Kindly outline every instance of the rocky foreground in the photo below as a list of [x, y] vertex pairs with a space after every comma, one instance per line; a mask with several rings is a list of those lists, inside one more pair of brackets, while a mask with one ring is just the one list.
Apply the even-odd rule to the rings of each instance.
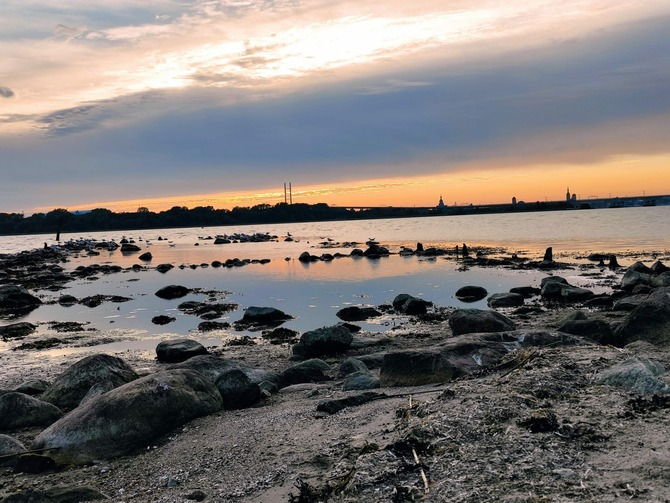
[[[190, 340], [166, 341], [157, 347], [156, 360], [149, 363], [118, 355], [94, 355], [58, 368], [41, 368], [21, 377], [21, 384], [0, 391], [0, 501], [230, 502], [489, 501], [528, 502], [557, 501], [670, 501], [667, 464], [670, 457], [670, 379], [664, 372], [670, 361], [670, 272], [660, 261], [648, 266], [639, 262], [627, 269], [611, 294], [595, 295], [588, 289], [575, 287], [557, 275], [547, 275], [539, 289], [528, 288], [492, 294], [475, 285], [457, 293], [463, 299], [487, 298], [492, 310], [440, 308], [406, 294], [397, 296], [392, 306], [352, 309], [339, 314], [344, 323], [304, 332], [296, 341], [235, 345], [213, 352]], [[387, 310], [403, 313], [415, 322], [380, 336], [357, 332], [353, 322]], [[30, 293], [19, 285], [0, 284], [0, 308], [10, 311], [31, 302]], [[283, 314], [259, 307], [257, 323]]]

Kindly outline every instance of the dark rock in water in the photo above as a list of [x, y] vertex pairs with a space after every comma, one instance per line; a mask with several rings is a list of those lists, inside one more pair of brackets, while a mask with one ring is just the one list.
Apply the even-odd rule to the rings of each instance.
[[67, 307], [72, 306], [78, 303], [78, 299], [75, 297], [71, 295], [65, 294], [66, 295], [61, 295], [58, 300], [58, 303], [62, 306]]
[[617, 387], [644, 394], [670, 394], [670, 386], [657, 377], [665, 373], [665, 368], [660, 363], [649, 360], [649, 359], [636, 356], [602, 371], [595, 376], [594, 381], [597, 384], [603, 384]]
[[510, 319], [499, 313], [492, 311], [473, 309], [460, 309], [455, 311], [450, 315], [448, 323], [451, 328], [454, 335], [459, 335], [468, 333], [485, 332], [500, 332], [509, 330], [513, 330], [517, 327]]
[[197, 341], [190, 339], [175, 339], [177, 340], [163, 341], [156, 346], [157, 360], [164, 363], [177, 363], [182, 362], [194, 356], [203, 355], [208, 353], [207, 349]]
[[492, 295], [487, 299], [487, 303], [491, 308], [508, 307], [516, 307], [520, 306], [524, 304], [524, 298], [522, 295], [515, 293], [497, 293]]
[[169, 316], [165, 315], [159, 315], [152, 318], [151, 322], [156, 325], [165, 325], [170, 323], [176, 321], [176, 318], [174, 317]]
[[[29, 489], [16, 493], [11, 494], [1, 501], [4, 503], [39, 503], [43, 502], [56, 503], [76, 503], [110, 499], [106, 496], [93, 488], [87, 487], [65, 487], [45, 489]], [[30, 472], [34, 474], [40, 472]]]
[[46, 391], [50, 385], [50, 383], [44, 380], [38, 379], [33, 379], [35, 380], [30, 380], [23, 383], [14, 390], [14, 391], [28, 395], [33, 396], [39, 395]]
[[333, 325], [335, 326], [325, 327], [303, 333], [300, 338], [299, 343], [293, 346], [293, 354], [306, 357], [337, 354], [347, 350], [350, 346], [353, 340], [353, 336], [347, 328], [341, 325]]
[[33, 309], [42, 304], [42, 301], [28, 292], [25, 288], [11, 284], [0, 285], [0, 310], [15, 311], [24, 311]]
[[342, 389], [345, 391], [362, 390], [376, 389], [380, 387], [380, 379], [373, 376], [367, 371], [363, 371], [359, 372], [356, 372], [347, 376], [343, 383]]
[[[56, 463], [51, 457], [34, 453], [28, 453], [20, 456], [16, 462], [14, 469], [16, 473], [38, 474], [52, 471], [57, 468]], [[3, 500], [3, 503], [7, 501], [24, 501], [32, 503], [34, 501], [45, 502], [60, 501], [51, 499], [29, 499], [34, 497], [35, 493], [41, 495], [45, 494], [52, 496], [48, 491], [42, 492], [35, 490], [28, 490], [28, 491], [9, 496]], [[27, 499], [22, 499], [27, 492]], [[78, 500], [64, 500], [67, 501], [80, 501]], [[14, 497], [18, 499], [7, 499]]]
[[113, 295], [102, 295], [98, 294], [80, 299], [79, 303], [87, 307], [92, 308], [98, 307], [98, 306], [107, 301], [117, 303], [127, 302], [132, 300], [131, 298]]
[[5, 466], [13, 466], [16, 462], [19, 454], [26, 452], [25, 446], [18, 440], [10, 436], [4, 434], [0, 434], [0, 467]]
[[382, 313], [372, 307], [350, 306], [339, 310], [335, 315], [342, 320], [347, 321], [362, 321], [370, 318], [377, 317], [382, 315]]
[[541, 285], [541, 295], [544, 299], [570, 303], [583, 301], [587, 300], [593, 296], [593, 292], [589, 290], [570, 285], [564, 278], [556, 276], [550, 276], [542, 279]]
[[271, 307], [261, 307], [251, 306], [246, 309], [242, 319], [235, 323], [244, 326], [265, 326], [269, 327], [278, 325], [292, 318], [293, 317], [278, 309]]
[[198, 324], [198, 330], [202, 332], [207, 332], [217, 330], [222, 330], [229, 329], [231, 325], [227, 322], [208, 321], [204, 321]]
[[408, 294], [399, 294], [394, 299], [392, 303], [394, 309], [404, 314], [411, 315], [418, 315], [427, 313], [427, 308], [433, 305], [432, 302], [419, 299]]
[[638, 340], [643, 340], [653, 344], [662, 345], [670, 343], [670, 287], [656, 289], [645, 301], [633, 310], [617, 329], [616, 334], [622, 339], [625, 344]]
[[475, 302], [484, 299], [488, 294], [487, 290], [483, 287], [477, 286], [463, 286], [456, 291], [455, 296], [457, 298], [463, 302]]
[[125, 362], [117, 357], [101, 354], [90, 356], [78, 361], [63, 372], [46, 391], [42, 396], [43, 400], [47, 401], [66, 411], [75, 408], [93, 385], [109, 380], [116, 387], [132, 381], [138, 377], [134, 370]]
[[261, 392], [259, 384], [252, 382], [249, 378], [242, 370], [236, 369], [232, 369], [221, 374], [216, 380], [215, 384], [222, 397], [224, 409], [239, 409], [251, 406], [257, 402], [261, 396]]
[[155, 373], [126, 384], [85, 403], [39, 434], [34, 443], [34, 449], [47, 449], [50, 456], [60, 464], [84, 464], [100, 458], [109, 459], [123, 455], [144, 447], [157, 438], [195, 418], [216, 412], [222, 408], [222, 397], [215, 385], [200, 373], [187, 370], [168, 370]]
[[359, 325], [351, 324], [353, 323], [344, 322], [340, 322], [337, 324], [343, 326], [349, 330], [352, 334], [360, 332], [362, 329]]
[[553, 261], [553, 249], [552, 247], [548, 247], [547, 249], [546, 247], [545, 253], [542, 261], [549, 262]]
[[183, 297], [187, 295], [191, 290], [181, 285], [170, 285], [162, 288], [158, 290], [155, 294], [158, 297], [163, 299], [170, 300]]
[[160, 265], [156, 266], [156, 270], [161, 273], [165, 273], [174, 268], [175, 267], [171, 264], [158, 264]]
[[151, 252], [146, 252], [142, 254], [138, 257], [138, 259], [144, 261], [151, 261], [153, 257]]
[[303, 263], [315, 262], [320, 260], [320, 258], [316, 256], [309, 253], [309, 252], [305, 251], [299, 256], [298, 260]]
[[267, 330], [262, 332], [262, 338], [269, 340], [271, 344], [294, 343], [297, 341], [299, 334], [298, 332], [293, 330], [282, 327], [271, 330]]
[[20, 322], [0, 327], [0, 337], [4, 340], [15, 338], [22, 338], [29, 335], [35, 331], [37, 327], [31, 323], [25, 322]]
[[351, 357], [347, 357], [341, 364], [338, 373], [338, 377], [344, 377], [348, 375], [352, 374], [356, 372], [368, 372], [368, 368], [365, 363], [358, 359]]
[[121, 250], [120, 248], [121, 253], [131, 253], [141, 251], [141, 249], [139, 246], [129, 243], [123, 243], [121, 246]]
[[350, 256], [355, 257], [362, 257], [364, 256], [364, 252], [363, 250], [358, 248], [351, 249]]
[[16, 392], [11, 392], [0, 395], [0, 430], [4, 431], [19, 428], [37, 426], [47, 426], [53, 423], [63, 416], [62, 411], [54, 405], [25, 394]]
[[331, 379], [325, 374], [331, 370], [330, 366], [322, 360], [315, 358], [299, 363], [288, 368], [281, 373], [280, 378], [281, 387], [285, 387], [291, 385], [312, 382], [321, 382]]
[[510, 293], [516, 293], [528, 298], [541, 294], [541, 289], [535, 287], [529, 286], [523, 286], [521, 287], [514, 287], [510, 289]]
[[340, 399], [329, 400], [321, 402], [317, 405], [317, 411], [321, 412], [325, 412], [329, 414], [334, 414], [348, 407], [357, 406], [388, 396], [382, 393], [370, 392], [360, 394]]
[[557, 329], [561, 332], [582, 336], [599, 344], [621, 346], [621, 340], [617, 337], [615, 337], [608, 323], [602, 320], [574, 320], [563, 324]]

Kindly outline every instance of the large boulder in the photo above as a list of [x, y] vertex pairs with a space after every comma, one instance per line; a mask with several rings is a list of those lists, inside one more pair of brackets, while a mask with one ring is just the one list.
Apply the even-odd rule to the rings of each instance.
[[574, 286], [569, 284], [566, 279], [558, 276], [550, 276], [542, 279], [541, 284], [541, 295], [543, 299], [567, 303], [580, 302], [587, 300], [595, 294], [590, 290]]
[[248, 378], [253, 382], [259, 384], [264, 381], [270, 381], [275, 383], [279, 383], [279, 373], [274, 371], [270, 371], [263, 369], [253, 368], [244, 363], [229, 359], [225, 359], [220, 357], [208, 354], [204, 355], [195, 356], [183, 362], [170, 365], [167, 369], [189, 369], [200, 373], [204, 375], [214, 384], [222, 373], [235, 369], [243, 371]]
[[12, 311], [16, 311], [20, 312], [32, 310], [42, 304], [42, 301], [38, 298], [29, 293], [27, 289], [13, 284], [0, 285], [0, 310]]
[[670, 287], [664, 287], [656, 290], [645, 300], [629, 314], [625, 320], [620, 324], [616, 331], [616, 335], [620, 337], [623, 343], [625, 344], [638, 340], [642, 340], [659, 345], [665, 345], [670, 343]]
[[108, 380], [114, 388], [137, 379], [138, 375], [126, 362], [119, 358], [103, 354], [97, 354], [85, 358], [77, 362], [64, 371], [42, 395], [42, 399], [55, 405], [63, 410], [70, 410], [78, 406], [91, 387]]
[[594, 381], [597, 384], [604, 384], [622, 388], [639, 393], [648, 394], [670, 394], [670, 386], [657, 377], [665, 373], [665, 368], [659, 363], [640, 357], [634, 357], [602, 371], [595, 376]]
[[176, 363], [184, 361], [194, 356], [203, 355], [208, 353], [207, 349], [201, 344], [199, 342], [192, 339], [175, 339], [177, 340], [164, 341], [158, 344], [156, 348], [157, 358], [159, 362], [170, 363]]
[[449, 382], [461, 376], [467, 375], [499, 364], [505, 355], [514, 350], [524, 347], [534, 347], [583, 344], [582, 339], [571, 335], [552, 332], [524, 331], [516, 331], [503, 334], [497, 333], [481, 333], [456, 336], [437, 346], [390, 352], [385, 355], [380, 372], [381, 386], [413, 386], [434, 383]]
[[343, 391], [364, 390], [375, 389], [380, 387], [380, 379], [374, 376], [367, 371], [351, 373], [344, 381], [342, 387]]
[[222, 397], [215, 385], [199, 372], [177, 369], [163, 371], [141, 378], [117, 388], [89, 401], [43, 431], [34, 442], [34, 449], [46, 449], [50, 457], [60, 464], [85, 464], [97, 459], [108, 459], [127, 454], [139, 448], [144, 448], [156, 439], [195, 418], [216, 412], [222, 408]]
[[497, 293], [492, 295], [487, 299], [487, 303], [490, 307], [495, 308], [517, 307], [523, 305], [525, 299], [523, 295], [516, 293]]
[[308, 357], [337, 354], [347, 350], [350, 346], [353, 340], [353, 336], [348, 328], [343, 325], [333, 325], [335, 326], [324, 327], [303, 333], [300, 338], [299, 342], [292, 348], [294, 354], [299, 356]]
[[620, 346], [621, 342], [620, 338], [615, 336], [609, 325], [606, 321], [594, 319], [595, 320], [573, 320], [562, 324], [558, 329], [561, 332], [565, 332], [570, 334], [582, 336], [588, 339], [601, 344], [606, 345], [610, 344], [616, 346]]
[[5, 431], [19, 428], [37, 426], [47, 426], [55, 422], [63, 416], [62, 411], [52, 404], [22, 393], [16, 392], [11, 392], [0, 395], [0, 430]]
[[252, 382], [250, 378], [240, 369], [231, 369], [221, 374], [216, 380], [215, 384], [222, 397], [224, 409], [241, 409], [255, 404], [261, 398], [261, 390], [258, 383]]
[[263, 307], [251, 306], [246, 309], [242, 318], [242, 319], [235, 323], [243, 327], [270, 327], [277, 326], [293, 318], [291, 316], [278, 309], [271, 307]]
[[455, 311], [450, 315], [448, 323], [451, 328], [454, 335], [459, 335], [468, 333], [487, 332], [499, 332], [513, 330], [516, 328], [515, 324], [508, 318], [501, 314], [494, 311], [473, 309], [460, 309]]

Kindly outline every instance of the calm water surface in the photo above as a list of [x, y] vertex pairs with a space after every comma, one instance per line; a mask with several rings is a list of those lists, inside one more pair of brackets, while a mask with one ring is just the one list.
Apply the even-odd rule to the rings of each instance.
[[[200, 318], [180, 313], [175, 307], [185, 300], [209, 300], [207, 293], [193, 293], [183, 299], [167, 301], [153, 295], [161, 287], [172, 284], [216, 292], [216, 302], [232, 302], [241, 307], [218, 320], [232, 322], [241, 318], [245, 307], [272, 305], [296, 317], [282, 326], [302, 332], [338, 322], [336, 311], [350, 305], [378, 305], [388, 303], [399, 293], [408, 293], [432, 301], [439, 306], [465, 306], [453, 296], [457, 289], [468, 284], [484, 286], [490, 293], [503, 292], [514, 286], [538, 285], [544, 273], [474, 268], [462, 272], [453, 260], [392, 256], [377, 260], [342, 258], [331, 262], [301, 263], [296, 259], [303, 250], [315, 254], [351, 251], [336, 244], [348, 241], [366, 242], [371, 237], [395, 251], [402, 245], [415, 246], [417, 242], [443, 247], [466, 243], [470, 246], [505, 247], [508, 253], [515, 253], [538, 259], [547, 246], [553, 246], [556, 255], [580, 253], [654, 250], [667, 255], [670, 248], [670, 207], [655, 207], [537, 213], [488, 215], [228, 227], [149, 230], [127, 232], [144, 251], [151, 251], [154, 257], [151, 265], [167, 262], [174, 264], [197, 265], [196, 269], [178, 267], [163, 275], [148, 267], [138, 272], [130, 271], [69, 283], [63, 292], [34, 291], [47, 303], [20, 320], [0, 320], [0, 325], [21, 321], [39, 324], [38, 333], [25, 340], [54, 335], [47, 326], [50, 321], [80, 321], [97, 330], [118, 334], [120, 342], [108, 342], [90, 351], [154, 348], [158, 339], [189, 335], [208, 345], [220, 344], [222, 338], [240, 336], [234, 330], [203, 333], [196, 331]], [[66, 308], [54, 303], [62, 292], [79, 298], [97, 294], [126, 296], [133, 300], [123, 303], [105, 303], [93, 309], [78, 305]], [[83, 256], [63, 265], [69, 269], [81, 264], [100, 263], [116, 264], [126, 267], [139, 263], [138, 254], [122, 255], [118, 250], [93, 257]], [[204, 237], [236, 233], [266, 232], [279, 236], [279, 241], [215, 245]], [[6, 253], [41, 247], [44, 242], [52, 244], [53, 236], [0, 237], [0, 252]], [[266, 265], [252, 264], [238, 268], [203, 267], [199, 265], [235, 257], [253, 259], [268, 258], [272, 261]], [[407, 321], [398, 317], [386, 316], [361, 326], [376, 333]], [[560, 273], [573, 283], [586, 285], [598, 291], [604, 288], [586, 279], [577, 270]], [[124, 232], [105, 232], [76, 236], [62, 235], [63, 239], [83, 237], [119, 240]], [[152, 325], [151, 318], [159, 314], [175, 316], [178, 320], [166, 326]], [[14, 343], [0, 343], [0, 351], [7, 351]], [[485, 300], [468, 306], [486, 308]], [[295, 242], [282, 241], [289, 232]], [[624, 266], [633, 261], [624, 258], [619, 260]], [[75, 348], [55, 351], [82, 351]]]

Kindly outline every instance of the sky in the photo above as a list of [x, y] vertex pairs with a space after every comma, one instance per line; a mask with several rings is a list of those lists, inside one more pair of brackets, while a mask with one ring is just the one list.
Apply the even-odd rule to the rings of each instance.
[[435, 206], [441, 195], [447, 205], [564, 199], [567, 187], [580, 198], [670, 194], [670, 4], [665, 0], [616, 1], [610, 0], [412, 0], [3, 0], [0, 34], [0, 212], [46, 212], [58, 207], [76, 210], [104, 207], [117, 211], [135, 211], [140, 205], [156, 212], [173, 206], [229, 208], [284, 201], [283, 183], [291, 183], [294, 202], [324, 202], [333, 206]]

